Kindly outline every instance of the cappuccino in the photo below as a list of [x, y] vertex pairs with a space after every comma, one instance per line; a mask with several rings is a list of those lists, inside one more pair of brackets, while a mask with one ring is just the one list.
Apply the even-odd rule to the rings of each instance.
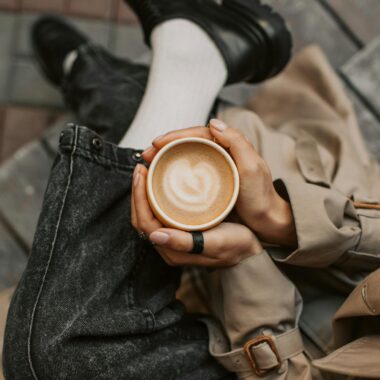
[[192, 138], [196, 141], [184, 141], [178, 140], [176, 144], [162, 154], [154, 166], [154, 170], [151, 174], [151, 193], [149, 198], [155, 200], [155, 205], [151, 203], [153, 211], [164, 224], [174, 227], [191, 230], [207, 225], [225, 214], [227, 209], [232, 209], [231, 204], [236, 196], [236, 174], [233, 169], [233, 162], [225, 151], [214, 143], [207, 140]]

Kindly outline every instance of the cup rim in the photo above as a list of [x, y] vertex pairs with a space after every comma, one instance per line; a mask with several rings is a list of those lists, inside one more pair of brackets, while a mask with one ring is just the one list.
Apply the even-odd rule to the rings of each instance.
[[[187, 231], [191, 231], [206, 230], [218, 224], [224, 220], [231, 211], [236, 203], [239, 192], [240, 180], [238, 171], [235, 163], [232, 158], [224, 148], [218, 144], [210, 140], [199, 137], [185, 137], [173, 141], [164, 146], [156, 155], [152, 161], [149, 167], [147, 182], [147, 189], [149, 201], [153, 203], [153, 207], [160, 216], [166, 223], [174, 228], [176, 228]], [[191, 142], [200, 143], [213, 147], [220, 153], [222, 154], [229, 164], [233, 173], [234, 183], [234, 190], [229, 203], [225, 210], [220, 215], [206, 223], [195, 225], [190, 225], [178, 222], [165, 213], [161, 208], [155, 198], [153, 190], [153, 175], [156, 167], [161, 157], [169, 150], [178, 145]]]

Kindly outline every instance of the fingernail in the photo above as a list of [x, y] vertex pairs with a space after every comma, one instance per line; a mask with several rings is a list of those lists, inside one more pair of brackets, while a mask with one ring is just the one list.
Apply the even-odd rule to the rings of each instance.
[[138, 187], [137, 186], [139, 182], [140, 176], [142, 176], [138, 173], [136, 173], [134, 177], [133, 183], [134, 187]]
[[210, 125], [219, 131], [222, 132], [227, 129], [227, 125], [223, 122], [220, 120], [216, 119], [212, 119], [211, 121], [210, 119]]
[[144, 155], [153, 151], [154, 149], [155, 148], [151, 146], [151, 147], [146, 148], [142, 153], [142, 155]]
[[162, 139], [165, 135], [163, 134], [161, 135], [160, 135], [153, 140], [153, 143], [157, 142]]
[[158, 231], [151, 233], [149, 237], [150, 241], [158, 245], [162, 245], [166, 243], [169, 239], [169, 235], [166, 233]]

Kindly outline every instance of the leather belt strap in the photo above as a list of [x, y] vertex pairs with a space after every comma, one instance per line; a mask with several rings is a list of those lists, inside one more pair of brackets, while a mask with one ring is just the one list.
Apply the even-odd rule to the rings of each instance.
[[279, 335], [260, 335], [249, 341], [245, 344], [243, 348], [227, 352], [228, 348], [228, 344], [224, 335], [221, 335], [219, 328], [209, 321], [205, 321], [209, 329], [210, 343], [210, 353], [228, 370], [232, 372], [244, 372], [253, 371], [257, 376], [262, 376], [275, 369], [280, 367], [284, 361], [303, 352], [304, 348], [302, 338], [299, 329], [295, 328]]
[[362, 209], [373, 209], [380, 210], [380, 204], [376, 204], [361, 202], [352, 202], [355, 208]]

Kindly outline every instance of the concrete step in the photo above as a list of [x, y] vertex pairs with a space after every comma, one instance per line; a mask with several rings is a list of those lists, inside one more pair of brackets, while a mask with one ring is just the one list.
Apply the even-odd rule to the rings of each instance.
[[72, 117], [68, 116], [58, 121], [46, 131], [42, 139], [31, 142], [19, 150], [0, 167], [0, 213], [26, 248], [30, 250], [32, 243], [34, 234], [41, 206], [51, 167], [58, 149], [58, 144], [59, 134]]
[[2, 164], [0, 171], [0, 212], [11, 226], [24, 245], [29, 248], [31, 247], [37, 221], [40, 211], [42, 200], [53, 159], [48, 153], [40, 141], [36, 141], [28, 144], [15, 153], [16, 154]]
[[380, 35], [345, 63], [341, 70], [344, 77], [353, 89], [374, 112], [380, 120], [380, 51]]
[[27, 259], [26, 253], [19, 243], [15, 239], [12, 235], [0, 221], [0, 292], [4, 289], [12, 286], [16, 286], [25, 268]]
[[339, 67], [351, 57], [357, 51], [357, 47], [347, 35], [339, 26], [331, 15], [318, 1], [308, 0], [263, 0], [263, 2], [269, 4], [285, 18], [289, 26], [293, 36], [294, 44], [294, 50], [297, 51], [301, 48], [306, 45], [315, 43], [319, 45], [325, 53], [334, 67]]
[[359, 126], [368, 149], [377, 160], [380, 164], [380, 122], [374, 115], [366, 106], [363, 102], [358, 96], [350, 87], [346, 86], [346, 92], [352, 102], [355, 112]]
[[328, 6], [355, 36], [362, 45], [367, 44], [380, 33], [380, 25], [379, 21], [380, 9], [380, 0], [319, 0]]

